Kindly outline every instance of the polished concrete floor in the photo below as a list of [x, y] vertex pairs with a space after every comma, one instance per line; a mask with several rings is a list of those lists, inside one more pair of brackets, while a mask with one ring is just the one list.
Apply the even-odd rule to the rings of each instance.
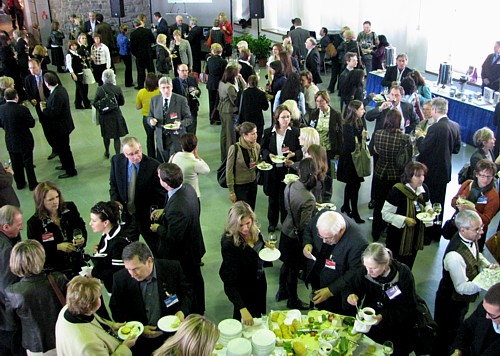
[[[199, 85], [202, 89], [200, 112], [198, 120], [199, 154], [209, 165], [212, 171], [209, 175], [200, 177], [201, 199], [201, 220], [207, 252], [204, 258], [205, 265], [202, 269], [205, 282], [207, 300], [206, 315], [215, 322], [231, 316], [233, 307], [226, 297], [218, 273], [221, 261], [220, 242], [230, 204], [227, 191], [217, 185], [215, 173], [219, 165], [219, 138], [220, 126], [209, 126], [208, 107], [208, 95], [203, 83]], [[90, 207], [100, 200], [109, 200], [109, 179], [110, 161], [103, 156], [104, 150], [99, 127], [92, 124], [91, 117], [91, 110], [73, 110], [73, 117], [76, 128], [71, 136], [71, 146], [75, 159], [78, 176], [62, 180], [57, 179], [59, 172], [54, 169], [59, 163], [58, 159], [47, 161], [50, 150], [38, 123], [32, 131], [35, 138], [35, 149], [34, 153], [37, 177], [40, 182], [49, 180], [58, 184], [61, 189], [65, 200], [74, 201], [84, 219], [88, 221]], [[447, 241], [443, 240], [439, 243], [433, 243], [418, 254], [414, 270], [417, 291], [428, 303], [433, 310], [435, 292], [441, 276], [441, 260]], [[122, 87], [126, 103], [121, 109], [127, 123], [130, 135], [137, 137], [145, 144], [145, 137], [141, 113], [135, 107], [136, 90], [124, 87], [124, 68], [122, 64], [117, 64], [117, 84]], [[268, 285], [268, 310], [286, 308], [286, 302], [274, 302], [280, 265], [279, 261], [266, 270]], [[368, 219], [371, 213], [368, 207], [371, 177], [362, 184], [359, 202], [361, 216], [368, 221], [360, 226], [371, 242], [371, 223]], [[267, 231], [267, 199], [260, 188], [257, 200], [256, 214], [263, 231]], [[34, 212], [33, 193], [25, 189], [17, 192], [21, 201], [25, 222]], [[469, 146], [463, 146], [461, 152], [454, 156], [453, 171], [453, 178], [464, 162], [468, 160], [473, 149]], [[339, 206], [343, 198], [343, 184], [335, 180], [333, 201]], [[72, 101], [74, 96], [75, 87], [68, 74], [60, 74], [62, 82], [69, 92]], [[454, 177], [448, 188], [447, 203], [459, 188]], [[3, 139], [0, 139], [0, 160], [5, 161], [8, 157]], [[98, 242], [99, 236], [90, 231], [88, 247]], [[299, 287], [301, 297], [307, 301], [308, 291], [301, 283]], [[445, 208], [445, 217], [452, 216], [452, 210], [448, 202]], [[323, 90], [328, 85], [329, 72], [320, 86]], [[96, 85], [90, 87], [89, 99], [93, 99]], [[333, 106], [338, 109], [339, 105], [337, 97], [333, 95]], [[270, 121], [270, 111], [265, 115], [267, 127]], [[490, 225], [496, 227], [498, 217]], [[260, 69], [262, 79], [265, 71]]]

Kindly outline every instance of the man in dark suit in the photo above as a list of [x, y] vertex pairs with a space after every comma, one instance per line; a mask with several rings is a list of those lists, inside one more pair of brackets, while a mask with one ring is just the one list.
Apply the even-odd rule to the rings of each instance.
[[317, 85], [323, 82], [320, 75], [320, 63], [321, 63], [319, 51], [316, 47], [317, 43], [315, 39], [310, 37], [306, 40], [305, 45], [307, 50], [307, 54], [305, 58], [305, 63], [304, 68], [312, 73], [313, 78], [313, 82]]
[[180, 167], [172, 163], [162, 163], [158, 169], [158, 175], [161, 185], [169, 192], [164, 208], [153, 212], [152, 217], [160, 222], [151, 226], [152, 231], [158, 233], [160, 244], [160, 256], [167, 259], [178, 260], [187, 279], [193, 285], [193, 296], [192, 313], [204, 314], [205, 308], [204, 280], [200, 268], [201, 258], [205, 251], [200, 221], [200, 208], [195, 190], [188, 184], [183, 184], [183, 175]]
[[[458, 124], [452, 121], [447, 117], [448, 103], [446, 99], [438, 97], [431, 101], [432, 109], [432, 116], [436, 121], [428, 130], [426, 136], [421, 130], [416, 132], [417, 138], [416, 143], [420, 153], [417, 159], [428, 167], [428, 171], [425, 177], [425, 181], [429, 189], [430, 199], [432, 203], [440, 203], [443, 209], [437, 220], [442, 221], [443, 215], [446, 191], [446, 187], [451, 178], [451, 172], [452, 154], [459, 153], [461, 145], [461, 139], [460, 128]], [[439, 241], [441, 234], [441, 225], [436, 225], [427, 229], [429, 237]]]
[[188, 36], [189, 31], [189, 27], [187, 24], [183, 23], [183, 18], [181, 15], [177, 15], [176, 18], [176, 22], [170, 26], [170, 38], [173, 38], [173, 32], [178, 29], [181, 33], [181, 38], [185, 40]]
[[48, 72], [43, 75], [45, 85], [50, 89], [50, 94], [46, 102], [41, 102], [40, 107], [48, 123], [49, 129], [53, 134], [54, 138], [55, 149], [59, 156], [61, 161], [61, 166], [56, 167], [57, 170], [64, 170], [67, 172], [58, 176], [59, 179], [69, 178], [77, 175], [74, 161], [70, 146], [70, 134], [74, 129], [74, 125], [72, 117], [68, 92], [59, 82], [59, 79], [55, 73]]
[[23, 189], [26, 185], [24, 170], [28, 180], [29, 189], [33, 191], [38, 184], [35, 173], [33, 163], [33, 158], [34, 140], [30, 128], [35, 127], [35, 121], [28, 108], [22, 105], [18, 105], [19, 98], [16, 90], [12, 88], [7, 88], [4, 93], [4, 97], [6, 100], [6, 104], [0, 106], [0, 125], [5, 131], [5, 137], [6, 145], [12, 164], [12, 168], [14, 172], [14, 177], [18, 189]]
[[492, 54], [488, 55], [483, 64], [481, 73], [482, 79], [483, 84], [481, 85], [484, 91], [484, 87], [488, 87], [496, 91], [499, 91], [500, 85], [500, 41], [497, 41], [494, 46], [494, 51]]
[[160, 12], [155, 12], [154, 14], [154, 18], [157, 23], [155, 30], [156, 34], [156, 35], [163, 34], [167, 36], [167, 43], [169, 43], [168, 39], [169, 33], [169, 29], [167, 21], [163, 19]]
[[305, 58], [307, 54], [307, 50], [305, 44], [306, 40], [311, 36], [308, 30], [302, 28], [302, 22], [300, 18], [295, 18], [294, 23], [295, 28], [289, 32], [290, 39], [291, 38], [294, 51], [293, 50], [293, 55], [296, 56], [299, 62]]
[[305, 227], [303, 238], [303, 254], [307, 258], [306, 281], [310, 283], [315, 293], [312, 301], [318, 308], [336, 312], [342, 311], [342, 291], [346, 286], [348, 280], [356, 273], [359, 268], [363, 268], [361, 256], [368, 243], [356, 223], [350, 218], [345, 215], [327, 209], [323, 209], [311, 219], [310, 223]]
[[500, 283], [497, 283], [488, 289], [484, 297], [483, 301], [469, 318], [464, 321], [459, 330], [455, 340], [453, 356], [467, 355], [474, 356], [492, 356], [497, 355], [500, 348]]
[[139, 321], [145, 326], [143, 334], [138, 340], [133, 350], [136, 355], [149, 355], [163, 343], [168, 336], [157, 329], [156, 325], [160, 318], [167, 315], [176, 315], [181, 321], [191, 312], [192, 292], [191, 286], [185, 277], [179, 262], [162, 259], [153, 259], [152, 253], [144, 243], [136, 241], [130, 244], [124, 248], [122, 255], [125, 268], [114, 274], [112, 294], [109, 304], [113, 318], [116, 322]]
[[240, 73], [245, 81], [246, 82], [248, 82], [248, 78], [252, 75], [256, 75], [254, 68], [251, 64], [250, 62], [251, 58], [251, 54], [250, 50], [248, 48], [239, 50], [239, 57], [238, 64], [241, 66]]
[[[336, 56], [331, 57], [332, 72], [330, 82], [328, 86], [328, 91], [332, 94], [335, 90], [335, 86], [337, 82], [339, 76], [341, 72], [342, 64], [344, 59], [339, 57], [338, 53]], [[343, 32], [349, 30], [350, 27], [344, 26], [339, 34], [332, 35], [332, 44], [337, 50], [341, 43], [345, 41], [343, 36]]]
[[203, 33], [203, 29], [197, 25], [198, 20], [195, 16], [190, 19], [190, 26], [188, 36], [188, 40], [190, 44], [192, 53], [193, 63], [192, 71], [197, 73], [201, 73], [201, 64], [202, 56], [201, 43], [204, 38]]
[[407, 75], [413, 71], [411, 68], [407, 67], [408, 59], [407, 54], [399, 54], [396, 59], [397, 65], [395, 66], [388, 67], [384, 77], [381, 84], [386, 87], [391, 87], [393, 82], [398, 82], [398, 85]]
[[26, 354], [21, 345], [21, 329], [15, 319], [15, 315], [6, 309], [6, 297], [5, 290], [7, 286], [19, 281], [19, 277], [15, 276], [11, 271], [9, 267], [10, 256], [12, 249], [16, 243], [20, 241], [20, 231], [23, 227], [23, 218], [22, 213], [18, 207], [7, 205], [0, 208], [0, 355], [24, 355]]
[[[52, 151], [48, 158], [50, 160], [58, 156], [55, 148], [55, 140], [53, 134], [49, 128], [49, 123], [43, 113], [39, 103], [46, 100], [50, 94], [50, 90], [44, 85], [43, 74], [40, 63], [38, 59], [31, 59], [28, 63], [28, 68], [31, 74], [24, 79], [24, 86], [28, 99], [35, 108], [46, 139], [52, 149]], [[55, 72], [51, 72], [56, 76]], [[60, 84], [59, 77], [58, 79]]]
[[92, 11], [88, 13], [89, 20], [85, 21], [84, 24], [84, 31], [83, 31], [87, 36], [87, 42], [90, 47], [94, 42], [93, 41], [93, 34], [96, 29], [97, 24], [96, 17], [96, 12]]
[[104, 22], [104, 18], [102, 14], [96, 14], [96, 20], [97, 24], [95, 27], [95, 33], [100, 34], [101, 36], [101, 42], [106, 45], [109, 49], [111, 51], [116, 47], [114, 41], [113, 35], [113, 31], [111, 27], [108, 23]]
[[194, 77], [188, 76], [188, 66], [185, 64], [179, 64], [177, 71], [179, 76], [172, 80], [173, 84], [173, 93], [183, 96], [187, 99], [191, 117], [192, 121], [190, 125], [186, 127], [186, 132], [196, 134], [197, 125], [197, 121], [199, 106], [199, 102], [198, 98], [200, 97], [201, 93], [197, 80]]
[[154, 67], [151, 45], [155, 43], [155, 38], [151, 31], [145, 28], [143, 22], [138, 20], [134, 20], [133, 25], [135, 29], [130, 36], [130, 48], [131, 52], [136, 58], [137, 80], [137, 85], [134, 89], [139, 90], [143, 88], [146, 76], [146, 72], [155, 72]]
[[[141, 234], [150, 248], [156, 256], [157, 250], [157, 237], [152, 234], [150, 228], [150, 214], [152, 206], [162, 206], [164, 202], [166, 192], [161, 186], [158, 181], [157, 174], [157, 169], [159, 162], [154, 159], [143, 154], [140, 142], [134, 137], [126, 137], [122, 142], [122, 146], [123, 154], [115, 155], [111, 160], [110, 183], [110, 200], [120, 202], [123, 207], [123, 214], [122, 218], [126, 225], [127, 237], [133, 241], [137, 241]], [[135, 178], [132, 178], [135, 169]]]
[[[168, 77], [162, 77], [159, 81], [159, 87], [161, 95], [154, 96], [151, 100], [148, 121], [151, 126], [155, 127], [158, 157], [161, 162], [167, 162], [172, 154], [180, 151], [179, 137], [186, 132], [186, 128], [191, 124], [191, 116], [187, 99], [184, 97], [172, 92], [173, 88], [172, 79]], [[164, 125], [173, 125], [165, 129]]]

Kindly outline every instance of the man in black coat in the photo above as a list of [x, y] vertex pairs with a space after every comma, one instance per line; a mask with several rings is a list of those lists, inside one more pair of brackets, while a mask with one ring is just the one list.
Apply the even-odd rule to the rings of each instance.
[[317, 85], [323, 82], [320, 75], [320, 67], [321, 61], [319, 52], [316, 46], [317, 43], [315, 39], [310, 37], [306, 40], [305, 45], [307, 50], [307, 54], [305, 58], [305, 63], [304, 68], [312, 73], [313, 78], [313, 82]]
[[187, 99], [192, 121], [191, 124], [186, 127], [186, 132], [196, 134], [197, 125], [197, 121], [199, 106], [199, 102], [198, 98], [201, 96], [201, 91], [198, 85], [198, 81], [193, 77], [188, 75], [189, 71], [187, 64], [179, 64], [177, 71], [179, 76], [172, 80], [173, 90], [172, 88], [173, 93], [183, 96]]
[[125, 268], [114, 274], [112, 294], [109, 304], [113, 318], [116, 322], [139, 321], [145, 326], [143, 334], [138, 340], [133, 350], [135, 355], [149, 355], [162, 344], [168, 335], [158, 330], [156, 326], [159, 319], [167, 315], [176, 315], [181, 321], [191, 312], [192, 292], [191, 286], [187, 281], [179, 262], [162, 259], [153, 259], [152, 253], [144, 243], [136, 241], [130, 244], [124, 248], [122, 255]]
[[195, 16], [190, 19], [190, 26], [187, 39], [190, 43], [193, 61], [192, 71], [197, 73], [201, 73], [201, 64], [202, 56], [201, 43], [204, 38], [203, 33], [203, 28], [197, 25], [198, 20]]
[[92, 11], [88, 13], [88, 16], [89, 20], [85, 21], [83, 26], [84, 30], [83, 31], [87, 36], [87, 42], [90, 49], [90, 46], [94, 43], [93, 38], [93, 33], [95, 32], [97, 24], [96, 17], [96, 12]]
[[[43, 76], [46, 73], [42, 71], [39, 59], [31, 59], [28, 63], [28, 68], [31, 74], [24, 79], [24, 86], [28, 99], [35, 108], [46, 139], [52, 149], [52, 153], [48, 156], [48, 160], [54, 159], [57, 155], [55, 148], [56, 143], [47, 118], [45, 117], [39, 104], [42, 101], [46, 101], [50, 94], [48, 87], [44, 85]], [[57, 76], [56, 72], [50, 72], [53, 73]], [[60, 85], [60, 81], [58, 77], [58, 81]]]
[[168, 39], [169, 33], [169, 29], [167, 21], [163, 19], [160, 12], [155, 12], [154, 14], [154, 18], [157, 23], [155, 30], [157, 35], [162, 34], [166, 35], [167, 37], [167, 43], [169, 43]]
[[493, 356], [497, 355], [500, 349], [500, 283], [497, 283], [488, 289], [483, 301], [469, 318], [464, 321], [459, 330], [455, 340], [453, 356], [465, 355], [476, 356]]
[[488, 55], [483, 64], [481, 73], [482, 79], [482, 88], [487, 87], [491, 88], [495, 91], [499, 91], [500, 85], [500, 41], [497, 41], [494, 46], [494, 51], [492, 54]]
[[[337, 83], [338, 78], [341, 72], [342, 64], [344, 59], [339, 57], [338, 52], [337, 55], [332, 57], [331, 58], [332, 71], [331, 76], [330, 82], [328, 86], [328, 91], [332, 94], [335, 90], [335, 86]], [[350, 27], [344, 26], [339, 34], [332, 35], [332, 44], [337, 50], [341, 43], [345, 41], [344, 37], [342, 35], [343, 31], [349, 30]]]
[[4, 91], [5, 104], [0, 106], [0, 125], [5, 131], [5, 137], [6, 145], [12, 164], [12, 168], [14, 172], [14, 177], [18, 189], [23, 189], [26, 185], [24, 170], [28, 180], [29, 189], [33, 191], [38, 184], [35, 173], [33, 163], [33, 158], [34, 140], [30, 128], [35, 127], [35, 121], [28, 108], [22, 105], [18, 105], [19, 98], [16, 89], [9, 88]]
[[55, 149], [59, 156], [61, 161], [61, 166], [56, 167], [57, 170], [64, 170], [67, 172], [58, 176], [59, 179], [69, 178], [77, 175], [74, 161], [70, 146], [70, 134], [74, 129], [74, 125], [72, 117], [68, 92], [59, 82], [59, 78], [53, 73], [48, 72], [44, 74], [44, 79], [45, 85], [50, 89], [50, 94], [45, 103], [41, 101], [40, 107], [48, 123], [50, 130], [54, 136]]
[[160, 242], [160, 257], [179, 261], [188, 281], [193, 285], [193, 298], [192, 313], [204, 314], [205, 308], [205, 299], [204, 282], [200, 267], [201, 259], [205, 251], [200, 221], [200, 208], [195, 190], [188, 184], [183, 184], [183, 175], [180, 167], [172, 163], [162, 163], [158, 169], [158, 175], [161, 185], [168, 191], [168, 197], [164, 208], [153, 212], [152, 217], [160, 222], [151, 226], [152, 231], [158, 233]]
[[146, 76], [146, 72], [155, 72], [154, 67], [151, 45], [155, 44], [155, 38], [151, 31], [145, 28], [143, 22], [138, 20], [134, 20], [133, 25], [135, 29], [130, 36], [130, 48], [131, 52], [136, 58], [137, 80], [137, 85], [134, 89], [139, 90], [143, 88]]
[[399, 54], [396, 59], [397, 65], [395, 66], [388, 67], [384, 77], [381, 84], [386, 87], [391, 87], [393, 82], [398, 82], [398, 85], [407, 75], [413, 71], [411, 68], [407, 67], [408, 59], [407, 54]]
[[[448, 183], [451, 179], [452, 154], [459, 153], [461, 145], [461, 139], [460, 128], [458, 124], [452, 121], [447, 117], [448, 103], [446, 99], [438, 97], [431, 101], [432, 109], [432, 116], [436, 121], [428, 130], [426, 135], [421, 131], [417, 131], [417, 138], [416, 142], [419, 152], [418, 161], [425, 164], [429, 168], [424, 180], [429, 188], [430, 199], [432, 203], [441, 203], [442, 210], [438, 220], [442, 221], [445, 201], [446, 189]], [[441, 225], [435, 225], [428, 229], [428, 236], [439, 241], [441, 234]]]
[[303, 254], [307, 258], [306, 281], [310, 283], [314, 291], [313, 303], [317, 305], [319, 309], [323, 309], [342, 314], [342, 291], [346, 286], [347, 281], [363, 266], [361, 256], [368, 243], [361, 231], [353, 220], [345, 215], [327, 209], [323, 209], [311, 219], [310, 223], [305, 227], [303, 238]]
[[[123, 235], [136, 242], [139, 238], [139, 234], [143, 236], [146, 242], [156, 256], [157, 250], [157, 237], [152, 234], [150, 228], [150, 213], [152, 205], [158, 207], [163, 205], [166, 193], [159, 183], [157, 173], [157, 169], [159, 162], [154, 159], [143, 154], [140, 142], [134, 137], [126, 137], [122, 142], [122, 146], [123, 154], [115, 155], [111, 160], [110, 183], [110, 200], [120, 202], [123, 207], [123, 213], [122, 218], [126, 225], [127, 234]], [[135, 185], [131, 189], [132, 167], [135, 166]]]
[[20, 231], [23, 227], [23, 218], [22, 213], [18, 207], [6, 205], [0, 208], [0, 355], [26, 355], [25, 351], [21, 348], [21, 330], [16, 322], [14, 314], [6, 310], [6, 296], [5, 291], [6, 287], [20, 280], [12, 273], [9, 266], [10, 256], [12, 249], [16, 243], [20, 241]]
[[181, 15], [177, 15], [176, 18], [176, 22], [170, 26], [170, 38], [173, 38], [173, 32], [178, 29], [181, 33], [181, 38], [185, 40], [188, 36], [189, 31], [189, 27], [187, 24], [183, 23], [183, 18]]

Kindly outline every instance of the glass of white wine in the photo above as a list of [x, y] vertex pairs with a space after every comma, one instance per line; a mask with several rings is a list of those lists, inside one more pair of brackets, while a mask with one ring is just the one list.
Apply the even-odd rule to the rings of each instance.
[[277, 240], [277, 236], [273, 233], [271, 233], [268, 238], [268, 244], [273, 248], [277, 247], [276, 246]]
[[393, 343], [390, 341], [385, 341], [383, 344], [382, 350], [385, 355], [391, 355], [393, 353], [394, 349]]
[[441, 223], [440, 219], [440, 215], [442, 210], [442, 207], [440, 203], [434, 203], [433, 205], [433, 209], [436, 214], [436, 219], [435, 223], [436, 225], [440, 225]]

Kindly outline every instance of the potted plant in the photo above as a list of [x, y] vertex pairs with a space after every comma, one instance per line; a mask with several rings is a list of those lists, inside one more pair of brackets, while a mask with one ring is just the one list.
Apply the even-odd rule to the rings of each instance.
[[247, 42], [250, 50], [255, 57], [258, 61], [261, 68], [266, 66], [267, 59], [270, 55], [272, 46], [272, 41], [264, 35], [260, 35], [259, 37], [255, 39], [251, 35], [245, 34], [246, 35], [238, 36], [233, 38], [233, 46], [236, 48], [237, 43], [243, 40]]

